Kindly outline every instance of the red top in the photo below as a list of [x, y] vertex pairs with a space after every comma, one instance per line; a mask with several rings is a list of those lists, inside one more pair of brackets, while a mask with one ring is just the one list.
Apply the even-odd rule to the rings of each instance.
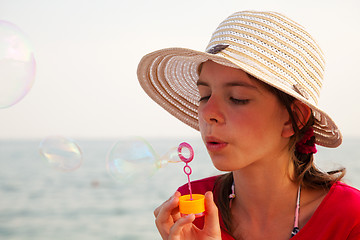
[[[360, 191], [352, 187], [340, 182], [335, 182], [311, 218], [304, 227], [300, 229], [299, 233], [290, 240], [299, 240], [303, 239], [310, 240], [330, 240], [328, 239], [341, 240], [345, 239], [350, 240], [360, 240]], [[192, 184], [192, 193], [204, 194], [208, 191], [213, 191], [214, 186], [217, 176], [215, 176], [191, 182]], [[222, 229], [221, 235], [223, 240], [235, 240], [223, 229], [224, 227], [220, 218]], [[197, 227], [202, 228], [204, 224], [204, 217], [194, 219], [194, 223]], [[183, 194], [189, 194], [188, 184], [185, 184], [177, 190]]]

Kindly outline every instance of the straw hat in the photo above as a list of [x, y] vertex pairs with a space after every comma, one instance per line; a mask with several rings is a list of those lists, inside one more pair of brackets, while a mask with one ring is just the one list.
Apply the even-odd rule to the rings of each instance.
[[156, 51], [144, 56], [140, 61], [137, 72], [139, 81], [146, 93], [157, 103], [177, 118], [193, 128], [199, 130], [198, 121], [198, 101], [200, 97], [196, 84], [198, 77], [198, 68], [201, 63], [210, 60], [223, 65], [241, 69], [260, 80], [300, 100], [312, 109], [315, 119], [314, 132], [317, 144], [327, 147], [338, 147], [342, 141], [342, 135], [333, 120], [323, 111], [317, 107], [321, 87], [323, 82], [324, 66], [324, 58], [321, 50], [315, 41], [303, 27], [283, 15], [273, 12], [242, 11], [232, 14], [220, 24], [213, 34], [205, 52], [182, 48], [169, 48]]

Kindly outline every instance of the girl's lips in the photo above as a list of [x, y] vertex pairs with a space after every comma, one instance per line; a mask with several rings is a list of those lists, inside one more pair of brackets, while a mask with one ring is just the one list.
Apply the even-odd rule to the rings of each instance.
[[223, 149], [227, 146], [228, 143], [225, 142], [216, 138], [212, 137], [207, 137], [205, 138], [206, 142], [206, 146], [208, 151], [211, 152], [215, 152], [219, 151]]

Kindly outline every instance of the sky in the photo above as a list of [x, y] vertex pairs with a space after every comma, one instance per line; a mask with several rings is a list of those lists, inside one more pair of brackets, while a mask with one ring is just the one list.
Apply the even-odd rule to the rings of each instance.
[[142, 90], [137, 80], [136, 69], [141, 57], [149, 52], [168, 47], [184, 47], [203, 51], [217, 25], [233, 12], [244, 10], [268, 10], [282, 13], [303, 25], [317, 40], [325, 53], [327, 66], [324, 84], [320, 99], [320, 105], [336, 122], [345, 137], [359, 137], [360, 101], [358, 97], [360, 86], [358, 70], [360, 51], [360, 0], [304, 0], [300, 1], [282, 0], [221, 0], [183, 0], [179, 1], [163, 0], [22, 0], [0, 0], [0, 20], [6, 20], [18, 26], [28, 35], [33, 46], [37, 65], [35, 82], [31, 90], [23, 100], [11, 107], [0, 110], [0, 139], [41, 139], [51, 135], [60, 135], [71, 138], [122, 138], [131, 136], [154, 137], [197, 137], [199, 133], [176, 119], [151, 100]]

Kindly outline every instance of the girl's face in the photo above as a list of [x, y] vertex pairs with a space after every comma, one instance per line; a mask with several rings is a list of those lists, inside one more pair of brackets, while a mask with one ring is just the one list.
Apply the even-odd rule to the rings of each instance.
[[288, 148], [289, 137], [282, 137], [284, 129], [289, 123], [289, 115], [285, 107], [279, 102], [278, 98], [256, 79], [252, 78], [242, 70], [224, 66], [211, 61], [208, 61], [203, 64], [199, 79], [197, 84], [200, 92], [200, 105], [198, 110], [200, 130], [203, 140], [212, 159], [214, 166], [218, 169], [224, 171], [233, 171], [266, 161], [272, 161], [288, 153]]

